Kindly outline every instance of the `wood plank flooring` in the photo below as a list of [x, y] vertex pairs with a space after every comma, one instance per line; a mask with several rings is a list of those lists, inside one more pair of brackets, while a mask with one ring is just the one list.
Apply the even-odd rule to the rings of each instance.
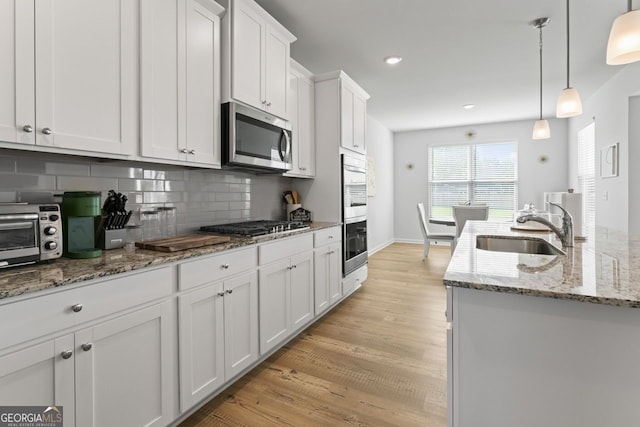
[[446, 349], [445, 290], [442, 284], [442, 278], [450, 258], [449, 247], [432, 246], [427, 260], [421, 261], [422, 245], [394, 244], [370, 257], [368, 279], [358, 291], [245, 376], [229, 387], [182, 423], [181, 427], [230, 426], [446, 426]]

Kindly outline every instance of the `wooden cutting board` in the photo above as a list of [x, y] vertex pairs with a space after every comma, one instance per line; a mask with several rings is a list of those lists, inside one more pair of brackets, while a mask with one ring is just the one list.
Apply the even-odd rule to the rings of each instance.
[[190, 235], [168, 238], [159, 239], [141, 242], [136, 242], [136, 246], [140, 248], [164, 252], [172, 252], [218, 244], [230, 241], [230, 236], [204, 235], [199, 234], [197, 235]]

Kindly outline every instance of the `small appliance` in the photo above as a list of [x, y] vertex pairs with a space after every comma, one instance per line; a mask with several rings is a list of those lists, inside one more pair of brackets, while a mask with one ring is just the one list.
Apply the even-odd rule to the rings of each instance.
[[250, 169], [265, 172], [282, 173], [292, 169], [292, 159], [291, 146], [292, 129], [291, 124], [285, 120], [262, 111], [234, 102], [222, 103], [222, 149], [223, 167], [237, 169]]
[[64, 256], [70, 258], [83, 259], [101, 256], [102, 250], [97, 248], [96, 235], [96, 231], [101, 213], [101, 192], [79, 191], [77, 192], [64, 192], [62, 199], [62, 216], [64, 235]]
[[62, 226], [59, 205], [53, 204], [2, 203], [0, 207], [0, 268], [29, 264], [41, 261], [48, 261], [58, 258], [62, 255]]

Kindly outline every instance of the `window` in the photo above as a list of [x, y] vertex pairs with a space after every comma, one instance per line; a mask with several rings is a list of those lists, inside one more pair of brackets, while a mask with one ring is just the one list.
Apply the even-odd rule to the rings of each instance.
[[429, 150], [429, 195], [430, 217], [439, 218], [452, 218], [451, 206], [468, 202], [489, 205], [489, 219], [511, 219], [517, 206], [517, 142], [489, 143], [484, 144], [431, 146]]
[[[579, 190], [582, 194], [583, 227], [582, 231], [587, 238], [593, 237], [595, 225], [595, 123], [592, 123], [578, 132], [578, 180]], [[580, 231], [575, 234], [580, 235]]]

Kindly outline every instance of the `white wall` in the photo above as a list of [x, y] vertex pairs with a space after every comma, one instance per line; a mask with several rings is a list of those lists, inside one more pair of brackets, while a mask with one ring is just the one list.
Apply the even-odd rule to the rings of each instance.
[[393, 133], [369, 115], [367, 129], [367, 156], [372, 158], [375, 164], [375, 182], [376, 190], [375, 195], [368, 197], [368, 243], [369, 253], [373, 253], [393, 242], [394, 236], [394, 208], [394, 196], [393, 191], [394, 169], [393, 158], [394, 154], [393, 143]]
[[[583, 114], [569, 120], [569, 168], [571, 185], [577, 188], [577, 132], [595, 119], [596, 181], [596, 225], [624, 231], [629, 231], [629, 199], [639, 197], [637, 187], [640, 183], [637, 176], [629, 175], [629, 166], [639, 164], [639, 153], [629, 150], [630, 112], [630, 96], [637, 95], [640, 90], [640, 62], [625, 66], [595, 93], [583, 102]], [[616, 142], [620, 143], [619, 162], [619, 177], [601, 179], [599, 175], [600, 149]], [[636, 122], [640, 119], [636, 116], [631, 122]]]
[[[421, 202], [428, 204], [428, 162], [427, 151], [429, 145], [458, 144], [507, 141], [517, 141], [519, 177], [518, 190], [519, 206], [532, 202], [542, 207], [544, 191], [566, 191], [568, 181], [567, 166], [567, 121], [559, 119], [549, 119], [552, 137], [547, 140], [532, 140], [531, 136], [534, 120], [497, 123], [417, 131], [397, 133], [394, 136], [394, 189], [395, 194], [394, 231], [396, 241], [422, 242], [417, 216], [416, 203]], [[430, 230], [435, 231], [454, 231], [445, 227], [431, 225]], [[469, 139], [466, 134], [471, 130], [476, 134]], [[542, 162], [538, 159], [543, 155], [547, 157], [547, 162]], [[414, 165], [412, 169], [406, 168], [410, 162]]]

